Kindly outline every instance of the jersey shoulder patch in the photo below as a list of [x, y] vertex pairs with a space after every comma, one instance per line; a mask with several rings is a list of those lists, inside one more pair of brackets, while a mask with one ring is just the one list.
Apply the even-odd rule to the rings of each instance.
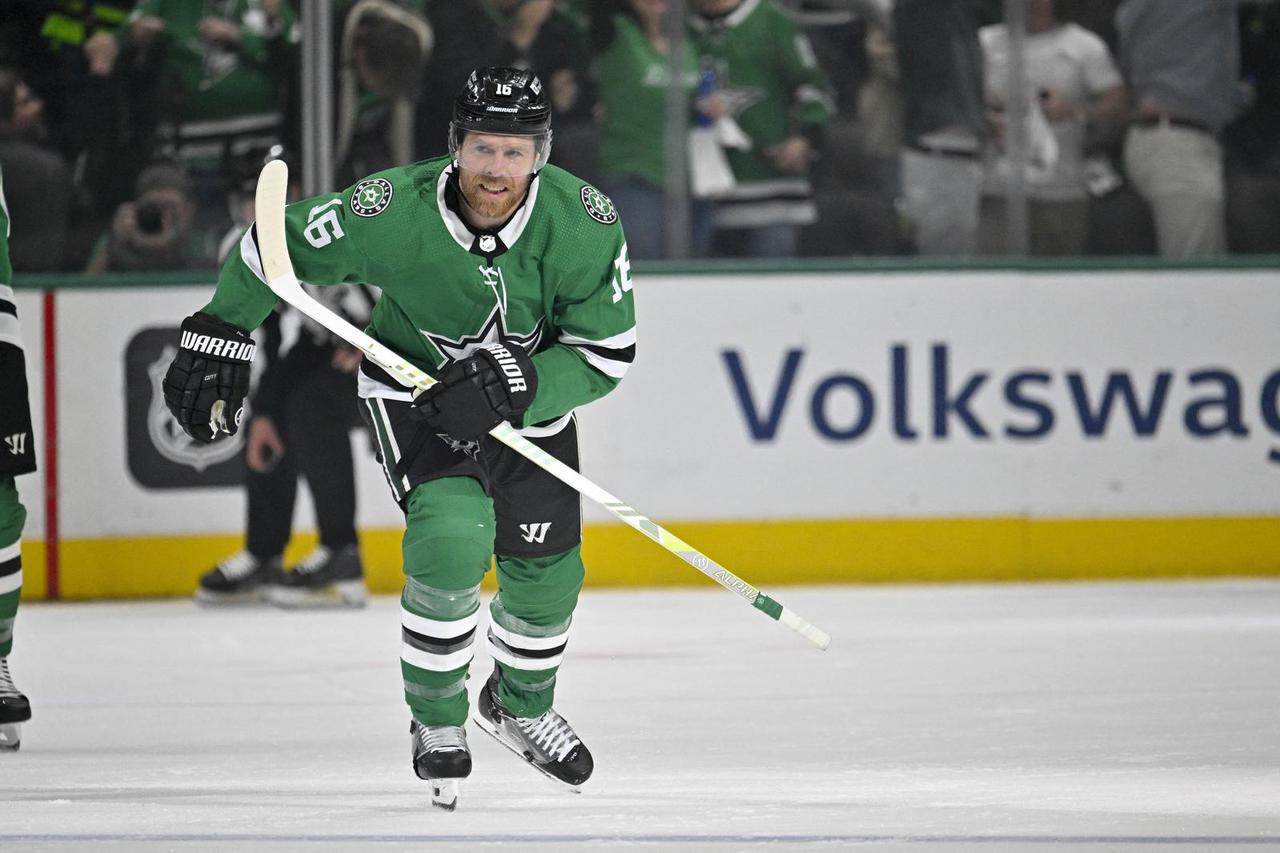
[[589, 185], [581, 187], [580, 196], [582, 203], [588, 215], [597, 222], [608, 225], [618, 221], [618, 213], [610, 199], [597, 189]]
[[390, 203], [393, 195], [393, 185], [384, 178], [370, 178], [362, 181], [355, 186], [351, 193], [350, 206], [353, 213], [358, 216], [365, 217], [371, 217], [376, 216], [386, 210]]

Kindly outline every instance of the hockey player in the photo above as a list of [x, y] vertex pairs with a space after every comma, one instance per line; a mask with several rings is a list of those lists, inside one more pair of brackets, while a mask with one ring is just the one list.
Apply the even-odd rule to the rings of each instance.
[[[390, 486], [405, 515], [401, 669], [411, 722], [413, 768], [433, 785], [433, 802], [452, 809], [460, 780], [472, 767], [464, 727], [468, 710], [466, 680], [479, 619], [480, 581], [496, 555], [499, 591], [489, 607], [488, 649], [496, 665], [479, 694], [476, 724], [553, 779], [576, 788], [593, 772], [592, 754], [551, 703], [582, 580], [580, 499], [574, 491], [486, 434], [504, 420], [567, 465], [577, 467], [575, 408], [607, 394], [621, 381], [634, 356], [635, 325], [627, 249], [617, 213], [608, 198], [569, 173], [547, 164], [551, 141], [550, 108], [541, 81], [527, 70], [485, 67], [473, 73], [455, 102], [447, 156], [377, 173], [344, 191], [289, 205], [286, 214], [287, 243], [298, 277], [310, 283], [367, 282], [383, 290], [368, 333], [440, 379], [420, 395], [366, 360], [358, 377], [363, 409], [376, 435]], [[206, 442], [236, 430], [253, 350], [247, 331], [262, 321], [276, 300], [263, 281], [255, 230], [251, 228], [224, 267], [212, 302], [183, 322], [182, 344], [165, 379], [166, 401], [190, 435]]]
[[13, 751], [19, 749], [21, 724], [31, 718], [30, 702], [15, 686], [9, 672], [7, 659], [13, 645], [15, 618], [18, 610], [22, 581], [20, 542], [27, 512], [19, 500], [14, 477], [36, 471], [35, 456], [26, 381], [25, 362], [11, 282], [11, 268], [8, 252], [9, 217], [0, 175], [0, 751]]

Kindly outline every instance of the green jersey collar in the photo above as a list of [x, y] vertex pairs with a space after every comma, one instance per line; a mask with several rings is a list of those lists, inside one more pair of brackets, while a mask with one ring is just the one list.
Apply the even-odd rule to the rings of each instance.
[[[447, 204], [446, 191], [455, 167], [450, 165], [442, 170], [437, 182], [437, 203], [439, 212], [446, 228], [460, 247], [469, 252], [483, 232], [476, 232]], [[508, 250], [515, 244], [529, 223], [537, 198], [541, 178], [535, 172], [525, 198], [504, 226], [495, 233], [502, 245]]]

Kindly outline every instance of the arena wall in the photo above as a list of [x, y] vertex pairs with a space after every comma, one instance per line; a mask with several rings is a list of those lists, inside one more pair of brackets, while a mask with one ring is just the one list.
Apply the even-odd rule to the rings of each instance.
[[[901, 266], [650, 268], [635, 276], [640, 331], [637, 363], [617, 393], [580, 411], [583, 465], [588, 476], [757, 585], [826, 582], [1280, 575], [1280, 359], [1274, 328], [1280, 313], [1280, 271], [1266, 268], [930, 268], [919, 263]], [[43, 288], [60, 282], [31, 278], [18, 293], [43, 472], [17, 481], [30, 515], [24, 552], [27, 597], [76, 598], [188, 594], [202, 571], [239, 546], [245, 508], [236, 445], [195, 447], [173, 430], [158, 397], [158, 383], [181, 318], [204, 303], [210, 283], [148, 279], [145, 286]], [[584, 515], [590, 585], [705, 584], [696, 572], [588, 503]], [[399, 514], [362, 434], [357, 433], [359, 520], [371, 587], [386, 593], [399, 588]], [[55, 390], [56, 429], [46, 430], [46, 389]], [[297, 509], [300, 527], [312, 527], [306, 497]], [[50, 433], [57, 433], [55, 466], [47, 464]], [[315, 540], [307, 534], [290, 551], [296, 558]]]

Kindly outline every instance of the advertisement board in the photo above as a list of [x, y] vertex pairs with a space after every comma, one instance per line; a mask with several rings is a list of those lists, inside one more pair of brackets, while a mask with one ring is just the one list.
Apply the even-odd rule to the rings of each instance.
[[[1280, 313], [1280, 273], [1263, 270], [1119, 270], [639, 275], [635, 284], [640, 329], [636, 363], [617, 392], [579, 410], [583, 473], [663, 525], [700, 532], [727, 556], [786, 581], [930, 576], [920, 567], [947, 566], [946, 577], [983, 576], [983, 565], [1006, 577], [1065, 562], [1069, 553], [1091, 572], [1124, 574], [1126, 555], [1105, 556], [1103, 541], [1151, 542], [1144, 572], [1196, 572], [1221, 559], [1221, 571], [1278, 572], [1280, 560], [1268, 552], [1243, 561], [1222, 543], [1257, 551], [1280, 520], [1280, 358], [1271, 329]], [[56, 508], [65, 574], [117, 571], [123, 554], [190, 556], [167, 589], [179, 589], [240, 537], [244, 512], [239, 438], [207, 447], [190, 443], [164, 411], [158, 388], [181, 318], [205, 302], [208, 287], [160, 287], [58, 291], [52, 347], [57, 372], [45, 382], [43, 358], [30, 358], [37, 437], [57, 436]], [[365, 437], [356, 431], [358, 513], [367, 551], [395, 585], [401, 519]], [[672, 568], [648, 569], [651, 546], [588, 503], [588, 540], [608, 567], [600, 582], [665, 582]], [[20, 290], [18, 303], [30, 354], [45, 351], [41, 294]], [[34, 539], [43, 530], [47, 476], [19, 480]], [[816, 569], [777, 567], [791, 542], [817, 549]], [[1182, 553], [1203, 555], [1184, 564], [1160, 547], [1172, 530], [1193, 539]], [[43, 395], [53, 388], [59, 412], [54, 431], [45, 430]], [[295, 514], [301, 529], [313, 527], [305, 491]], [[115, 590], [85, 582], [85, 594]]]

